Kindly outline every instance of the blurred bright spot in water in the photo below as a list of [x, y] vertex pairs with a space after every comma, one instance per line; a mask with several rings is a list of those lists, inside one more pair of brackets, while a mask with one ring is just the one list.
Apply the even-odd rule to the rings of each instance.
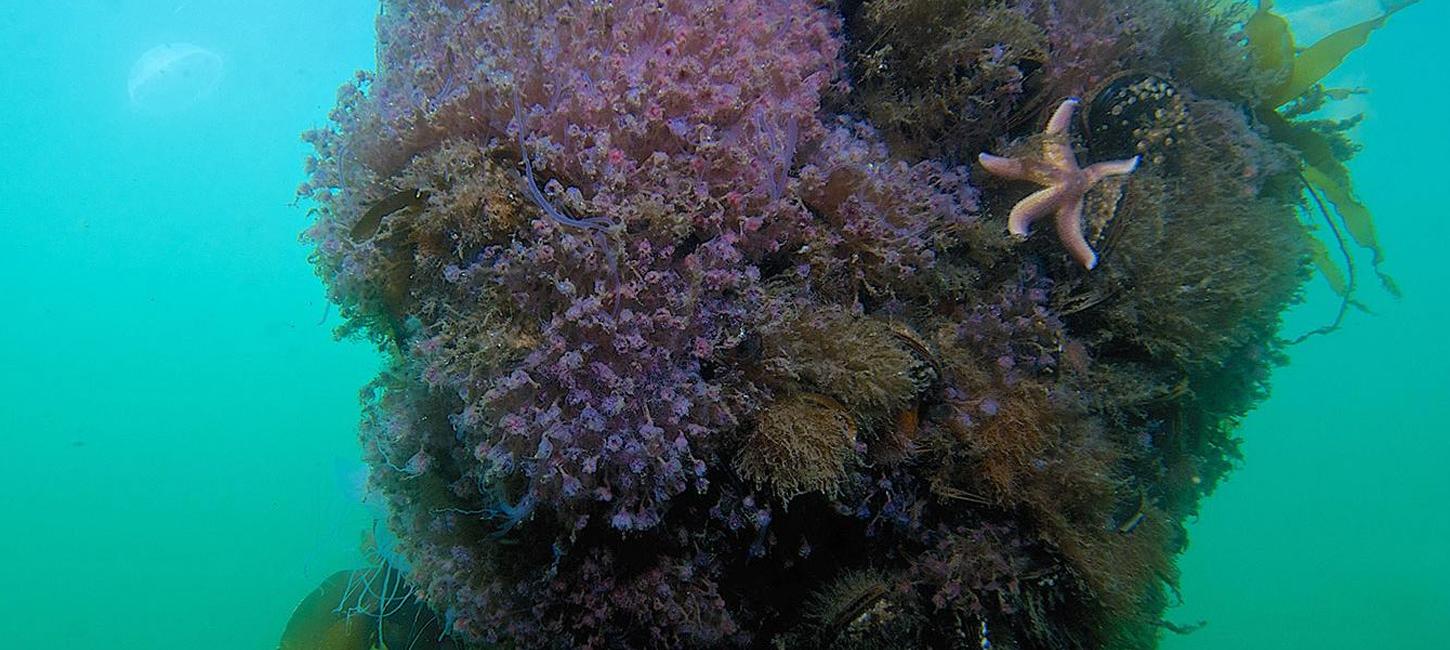
[[157, 46], [144, 53], [133, 65], [128, 81], [128, 93], [132, 109], [141, 113], [156, 115], [177, 113], [192, 107], [215, 91], [220, 82], [223, 71], [223, 59], [215, 53], [189, 43], [171, 43]]

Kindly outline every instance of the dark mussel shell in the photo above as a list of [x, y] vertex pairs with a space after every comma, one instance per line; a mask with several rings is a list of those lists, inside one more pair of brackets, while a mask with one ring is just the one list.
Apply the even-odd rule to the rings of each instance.
[[1163, 75], [1139, 71], [1125, 71], [1107, 79], [1089, 95], [1084, 113], [1086, 142], [1092, 161], [1113, 160], [1142, 156], [1141, 165], [1173, 165], [1178, 146], [1188, 127], [1188, 116], [1183, 97], [1170, 79]]

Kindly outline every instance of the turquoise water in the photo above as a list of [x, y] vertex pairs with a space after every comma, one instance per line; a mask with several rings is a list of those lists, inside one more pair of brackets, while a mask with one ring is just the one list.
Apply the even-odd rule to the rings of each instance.
[[[296, 238], [307, 216], [291, 204], [305, 149], [296, 134], [324, 121], [338, 83], [372, 62], [373, 3], [335, 0], [246, 2], [81, 0], [63, 3], [7, 3], [0, 11], [0, 152], [0, 277], [5, 278], [0, 336], [0, 556], [0, 648], [271, 649], [295, 602], [330, 572], [359, 563], [358, 542], [370, 519], [349, 486], [356, 459], [357, 390], [374, 372], [377, 358], [366, 344], [332, 341], [321, 289]], [[1450, 144], [1444, 109], [1450, 86], [1439, 43], [1450, 23], [1446, 2], [1429, 0], [1397, 17], [1337, 74], [1343, 82], [1367, 87], [1364, 151], [1353, 165], [1362, 197], [1376, 210], [1390, 266], [1406, 293], [1400, 302], [1367, 290], [1378, 316], [1353, 315], [1343, 331], [1302, 344], [1274, 380], [1274, 396], [1243, 423], [1247, 462], [1204, 506], [1183, 562], [1183, 604], [1171, 618], [1210, 623], [1192, 636], [1166, 639], [1164, 648], [1441, 648], [1450, 632], [1450, 513], [1450, 424], [1450, 272], [1443, 263], [1450, 222], [1436, 196], [1446, 182], [1434, 163]], [[154, 45], [191, 42], [221, 55], [226, 69], [214, 92], [183, 111], [161, 117], [133, 110], [126, 93], [133, 62]], [[1333, 315], [1333, 298], [1316, 283], [1307, 303], [1288, 317], [1288, 331], [1311, 329]]]

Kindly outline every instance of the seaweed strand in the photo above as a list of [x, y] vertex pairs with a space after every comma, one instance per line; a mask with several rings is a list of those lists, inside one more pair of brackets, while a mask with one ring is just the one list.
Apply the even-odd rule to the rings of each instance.
[[1316, 335], [1324, 335], [1336, 331], [1341, 327], [1350, 307], [1355, 306], [1364, 309], [1362, 305], [1353, 299], [1354, 292], [1357, 286], [1357, 273], [1342, 232], [1331, 216], [1321, 197], [1300, 171], [1296, 172], [1329, 228], [1340, 252], [1345, 261], [1347, 276], [1346, 288], [1341, 298], [1341, 302], [1336, 315], [1332, 322], [1303, 334], [1289, 341], [1288, 345], [1297, 345]]

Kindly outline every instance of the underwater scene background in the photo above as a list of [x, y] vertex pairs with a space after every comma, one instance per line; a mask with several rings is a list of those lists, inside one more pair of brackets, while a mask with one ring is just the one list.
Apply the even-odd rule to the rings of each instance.
[[[0, 9], [0, 37], [8, 57], [0, 72], [0, 276], [6, 279], [0, 334], [0, 552], [0, 648], [272, 648], [299, 599], [335, 570], [359, 566], [375, 513], [362, 502], [358, 391], [380, 368], [378, 349], [367, 341], [332, 339], [339, 323], [297, 235], [313, 221], [295, 199], [307, 147], [297, 134], [326, 125], [339, 83], [374, 65], [376, 4], [361, 2], [131, 2], [13, 3]], [[1365, 149], [1350, 163], [1359, 195], [1375, 212], [1386, 265], [1404, 293], [1397, 301], [1366, 280], [1359, 296], [1375, 313], [1351, 313], [1341, 330], [1287, 349], [1291, 361], [1274, 372], [1271, 395], [1241, 423], [1244, 460], [1201, 506], [1179, 564], [1182, 604], [1168, 610], [1168, 621], [1209, 624], [1188, 635], [1165, 634], [1160, 648], [1439, 648], [1450, 631], [1449, 473], [1450, 353], [1444, 215], [1441, 160], [1450, 140], [1444, 112], [1450, 79], [1436, 47], [1450, 24], [1446, 3], [1430, 0], [1400, 13], [1333, 74], [1334, 85], [1368, 88], [1334, 109], [1341, 117], [1361, 109], [1367, 117], [1352, 133]], [[1374, 15], [1375, 2], [1278, 2], [1304, 41]], [[1287, 335], [1332, 321], [1338, 300], [1317, 276], [1284, 321]], [[188, 74], [166, 88], [156, 75]]]

